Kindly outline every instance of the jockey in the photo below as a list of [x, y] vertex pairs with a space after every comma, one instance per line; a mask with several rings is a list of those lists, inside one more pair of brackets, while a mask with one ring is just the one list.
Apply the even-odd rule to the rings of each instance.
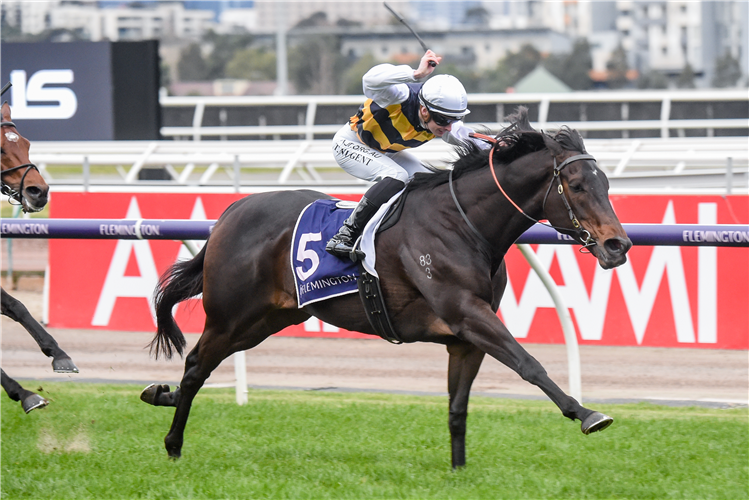
[[470, 141], [482, 148], [489, 147], [482, 141], [468, 137], [474, 131], [461, 121], [468, 112], [466, 91], [458, 79], [450, 75], [437, 75], [423, 83], [418, 83], [430, 75], [442, 57], [427, 49], [416, 71], [407, 65], [381, 64], [370, 69], [363, 77], [363, 90], [367, 99], [357, 112], [333, 138], [333, 152], [337, 162], [345, 171], [358, 178], [375, 183], [367, 191], [351, 215], [326, 246], [326, 251], [340, 257], [352, 256], [353, 247], [367, 223], [383, 204], [405, 187], [405, 183], [417, 172], [431, 172], [408, 149], [417, 147], [438, 136], [452, 145], [460, 145]]

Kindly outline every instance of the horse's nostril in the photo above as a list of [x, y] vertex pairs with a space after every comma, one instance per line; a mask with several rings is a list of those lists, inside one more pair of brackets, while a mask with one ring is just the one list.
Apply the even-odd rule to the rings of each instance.
[[34, 186], [27, 186], [24, 191], [24, 196], [30, 199], [38, 200], [45, 199], [47, 195], [48, 189], [42, 189], [38, 187]]
[[626, 253], [630, 245], [628, 245], [626, 241], [620, 238], [611, 238], [604, 241], [604, 246], [608, 253], [615, 255]]

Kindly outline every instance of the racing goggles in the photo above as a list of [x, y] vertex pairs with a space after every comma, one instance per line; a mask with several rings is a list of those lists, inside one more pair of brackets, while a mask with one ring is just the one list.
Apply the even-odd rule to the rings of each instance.
[[440, 114], [430, 110], [430, 114], [432, 119], [437, 126], [444, 127], [451, 125], [451, 124], [461, 120], [463, 118], [450, 117]]

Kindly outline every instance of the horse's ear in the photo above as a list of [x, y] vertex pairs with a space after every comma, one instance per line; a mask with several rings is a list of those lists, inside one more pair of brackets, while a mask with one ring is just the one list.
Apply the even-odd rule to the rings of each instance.
[[9, 105], [7, 101], [4, 101], [2, 105], [2, 120], [5, 121], [11, 121], [11, 110]]

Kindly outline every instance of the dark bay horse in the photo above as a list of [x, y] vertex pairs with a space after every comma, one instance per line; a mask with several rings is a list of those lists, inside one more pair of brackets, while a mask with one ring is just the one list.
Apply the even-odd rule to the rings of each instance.
[[[11, 201], [21, 206], [24, 212], [36, 212], [42, 210], [47, 203], [49, 187], [34, 164], [29, 161], [30, 142], [19, 134], [11, 118], [10, 106], [5, 102], [1, 109], [2, 116], [0, 140], [1, 149], [2, 183], [1, 192], [9, 197]], [[53, 371], [63, 373], [77, 373], [78, 369], [71, 359], [58, 345], [54, 339], [32, 316], [24, 305], [1, 288], [1, 313], [19, 323], [30, 333], [45, 355], [53, 358]], [[21, 402], [23, 409], [27, 413], [36, 408], [45, 406], [49, 403], [45, 398], [24, 388], [0, 369], [2, 387], [12, 400]]]
[[[606, 270], [624, 263], [631, 243], [608, 201], [608, 180], [585, 149], [579, 133], [564, 127], [553, 136], [532, 130], [525, 109], [520, 108], [491, 151], [470, 147], [460, 151], [452, 171], [418, 175], [410, 182], [399, 222], [376, 237], [377, 267], [384, 297], [395, 330], [405, 342], [433, 342], [446, 345], [448, 353], [449, 426], [453, 467], [464, 466], [467, 410], [470, 388], [486, 353], [541, 389], [569, 419], [580, 420], [583, 434], [605, 429], [613, 419], [583, 406], [562, 391], [548, 376], [545, 370], [513, 337], [496, 313], [507, 279], [503, 259], [511, 244], [538, 219], [546, 219], [560, 230], [576, 235]], [[165, 444], [169, 457], [180, 457], [184, 431], [193, 399], [212, 371], [231, 353], [252, 348], [285, 327], [303, 322], [311, 316], [348, 330], [374, 334], [357, 293], [298, 307], [289, 254], [293, 230], [300, 211], [315, 199], [329, 198], [324, 194], [307, 190], [254, 194], [232, 204], [218, 220], [205, 247], [194, 259], [174, 264], [162, 277], [155, 294], [158, 328], [151, 347], [156, 355], [182, 354], [186, 342], [172, 315], [173, 305], [201, 293], [206, 317], [203, 335], [187, 357], [181, 386], [171, 393], [168, 385], [151, 384], [140, 397], [151, 405], [177, 407]]]

